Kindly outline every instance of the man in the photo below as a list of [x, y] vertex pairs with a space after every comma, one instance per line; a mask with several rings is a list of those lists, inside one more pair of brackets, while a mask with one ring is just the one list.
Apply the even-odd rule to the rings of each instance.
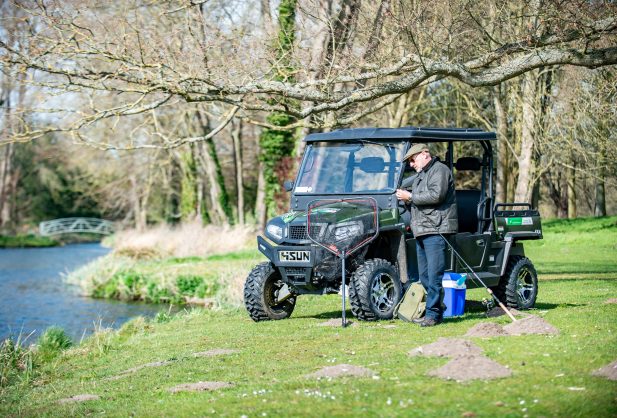
[[444, 293], [442, 283], [442, 279], [446, 265], [446, 244], [440, 234], [449, 234], [456, 233], [458, 229], [457, 207], [455, 197], [455, 190], [452, 174], [449, 168], [436, 157], [432, 157], [426, 144], [414, 144], [404, 156], [403, 162], [409, 161], [410, 165], [418, 174], [412, 183], [411, 192], [397, 188], [396, 197], [411, 206], [411, 226], [413, 234], [416, 239], [416, 247], [420, 280], [427, 292], [426, 309], [425, 317], [414, 321], [424, 327], [435, 326], [442, 322], [444, 309], [443, 302]]

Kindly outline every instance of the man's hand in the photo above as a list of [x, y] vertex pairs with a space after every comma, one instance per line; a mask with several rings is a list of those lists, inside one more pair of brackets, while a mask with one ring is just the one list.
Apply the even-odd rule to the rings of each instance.
[[397, 198], [405, 203], [411, 203], [412, 197], [412, 193], [408, 191], [401, 189], [397, 189], [396, 192], [396, 196]]

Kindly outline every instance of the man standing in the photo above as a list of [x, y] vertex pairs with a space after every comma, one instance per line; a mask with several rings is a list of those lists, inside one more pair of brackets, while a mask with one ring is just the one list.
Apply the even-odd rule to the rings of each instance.
[[446, 244], [440, 234], [449, 234], [456, 233], [458, 229], [458, 222], [454, 183], [451, 170], [436, 157], [432, 157], [426, 144], [414, 144], [405, 155], [403, 162], [409, 161], [411, 167], [415, 169], [418, 174], [412, 183], [411, 192], [397, 188], [396, 194], [397, 198], [411, 205], [411, 228], [416, 241], [418, 268], [421, 283], [427, 291], [426, 310], [425, 317], [414, 321], [424, 327], [434, 326], [442, 322], [444, 309], [443, 303], [444, 293], [442, 283], [442, 279], [446, 265]]

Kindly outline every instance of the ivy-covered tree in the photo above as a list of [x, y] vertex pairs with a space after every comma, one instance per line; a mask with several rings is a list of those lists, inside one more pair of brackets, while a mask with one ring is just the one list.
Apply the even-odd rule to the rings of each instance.
[[[285, 175], [286, 164], [292, 157], [295, 145], [294, 132], [287, 129], [266, 128], [262, 132], [259, 139], [260, 149], [260, 160], [262, 164], [265, 183], [265, 191], [266, 209], [269, 216], [282, 208], [284, 197], [280, 196], [280, 183]], [[292, 60], [295, 37], [295, 16], [296, 0], [282, 0], [279, 6], [279, 29], [276, 44], [276, 52], [277, 64], [273, 71], [273, 78], [278, 81], [285, 82], [292, 82], [294, 70]], [[283, 128], [297, 121], [294, 117], [284, 112], [273, 112], [267, 116], [266, 121], [271, 125]], [[293, 102], [279, 100], [278, 104], [283, 104], [286, 108], [295, 106]]]

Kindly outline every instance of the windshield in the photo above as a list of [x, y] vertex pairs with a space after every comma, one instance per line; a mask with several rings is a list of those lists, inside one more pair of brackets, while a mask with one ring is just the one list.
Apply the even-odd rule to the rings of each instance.
[[360, 193], [394, 193], [401, 166], [402, 155], [405, 144], [401, 142], [393, 143], [376, 143], [364, 141], [356, 142], [318, 142], [312, 144], [307, 148], [295, 188], [295, 194], [337, 194]]

